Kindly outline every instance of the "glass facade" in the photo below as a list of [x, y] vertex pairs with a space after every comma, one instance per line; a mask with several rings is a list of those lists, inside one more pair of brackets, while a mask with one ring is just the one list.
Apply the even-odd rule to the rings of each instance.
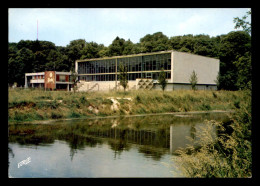
[[135, 80], [138, 78], [145, 78], [158, 79], [159, 72], [163, 67], [167, 75], [167, 79], [171, 79], [171, 53], [164, 53], [160, 54], [155, 54], [140, 56], [135, 56], [123, 57], [107, 59], [101, 59], [85, 61], [78, 62], [78, 72], [80, 80], [93, 81], [115, 81], [119, 72], [119, 68], [120, 62], [127, 67], [128, 76], [128, 80]]

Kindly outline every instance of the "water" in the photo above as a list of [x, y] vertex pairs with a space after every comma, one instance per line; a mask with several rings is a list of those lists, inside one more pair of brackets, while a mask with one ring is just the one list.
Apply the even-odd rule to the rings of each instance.
[[[9, 177], [93, 177], [179, 177], [180, 175], [172, 159], [175, 151], [179, 148], [191, 143], [187, 138], [188, 135], [194, 141], [199, 141], [197, 134], [201, 127], [205, 126], [205, 119], [214, 119], [220, 121], [228, 117], [224, 114], [212, 114], [180, 115], [175, 116], [169, 115], [138, 117], [129, 117], [97, 119], [58, 121], [43, 125], [22, 124], [9, 126]], [[31, 160], [18, 168], [18, 163], [29, 158]]]

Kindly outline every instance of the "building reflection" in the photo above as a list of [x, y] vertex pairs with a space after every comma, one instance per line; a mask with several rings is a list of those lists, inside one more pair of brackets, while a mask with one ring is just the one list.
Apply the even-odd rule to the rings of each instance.
[[[192, 146], [197, 146], [201, 144], [201, 135], [204, 131], [208, 129], [208, 125], [205, 123], [197, 122], [199, 123], [194, 123], [190, 125], [176, 125], [172, 124], [170, 127], [170, 153], [175, 153], [176, 151], [177, 150], [182, 148], [182, 149], [186, 148], [191, 145]], [[216, 127], [211, 128], [211, 131], [208, 131], [213, 138], [214, 140], [216, 137]]]
[[[207, 125], [203, 119], [185, 118], [187, 119], [171, 117], [147, 117], [145, 118], [124, 118], [101, 120], [76, 120], [73, 122], [67, 123], [63, 121], [62, 124], [44, 125], [18, 125], [9, 127], [9, 142], [17, 142], [22, 145], [31, 144], [36, 146], [40, 145], [51, 144], [56, 140], [61, 140], [66, 141], [70, 148], [70, 156], [72, 161], [74, 155], [77, 151], [85, 148], [86, 147], [95, 147], [104, 143], [108, 144], [111, 150], [115, 151], [115, 159], [122, 151], [127, 151], [133, 147], [138, 148], [138, 152], [158, 160], [166, 153], [173, 153], [178, 149], [187, 147], [187, 145], [200, 145], [200, 139], [199, 134]], [[216, 129], [214, 129], [211, 134], [216, 135]]]

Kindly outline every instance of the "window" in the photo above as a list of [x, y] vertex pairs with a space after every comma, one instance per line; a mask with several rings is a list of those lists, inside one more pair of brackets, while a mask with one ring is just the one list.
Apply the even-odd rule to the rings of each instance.
[[[58, 81], [65, 82], [66, 80], [66, 76], [64, 75], [59, 75], [59, 80], [56, 81]], [[58, 76], [58, 75], [57, 74], [57, 76]]]
[[152, 64], [153, 65], [152, 70], [156, 70], [156, 59], [154, 55], [153, 59]]
[[167, 72], [167, 79], [171, 79], [171, 73], [169, 72]]
[[171, 70], [171, 57], [170, 59], [168, 58], [167, 66], [167, 70]]

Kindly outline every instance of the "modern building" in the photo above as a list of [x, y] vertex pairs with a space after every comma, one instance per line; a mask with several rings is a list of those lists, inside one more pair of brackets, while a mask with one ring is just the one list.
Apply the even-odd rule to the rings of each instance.
[[60, 90], [67, 90], [69, 91], [72, 86], [73, 83], [70, 80], [71, 72], [64, 72], [50, 71], [46, 71], [44, 72], [26, 73], [25, 76], [25, 88], [31, 87], [48, 89], [55, 90], [53, 89]]
[[189, 80], [193, 70], [197, 74], [198, 80], [197, 85], [197, 89], [216, 89], [216, 81], [219, 70], [219, 59], [212, 58], [188, 53], [171, 50], [169, 51], [165, 51], [150, 53], [144, 53], [132, 55], [119, 56], [99, 58], [92, 59], [76, 60], [75, 65], [75, 70], [78, 74], [78, 78], [79, 82], [78, 87], [78, 91], [103, 90], [123, 89], [119, 84], [119, 64], [121, 63], [127, 66], [128, 72], [128, 89], [159, 89], [158, 78], [160, 72], [162, 68], [164, 69], [168, 82], [165, 90], [182, 89], [191, 89], [191, 85]]

